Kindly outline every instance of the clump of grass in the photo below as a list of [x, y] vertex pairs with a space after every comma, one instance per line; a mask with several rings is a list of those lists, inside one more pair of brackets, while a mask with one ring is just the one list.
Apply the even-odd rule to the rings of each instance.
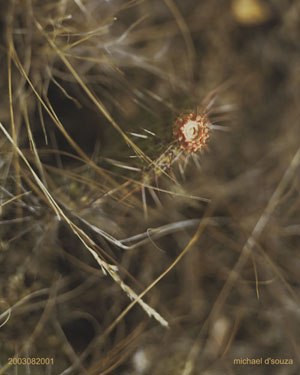
[[[120, 266], [116, 260], [98, 245], [79, 225], [84, 225], [104, 239], [117, 248], [122, 243], [100, 227], [94, 226], [81, 216], [82, 211], [92, 211], [93, 207], [101, 208], [111, 200], [120, 201], [119, 192], [126, 195], [126, 187], [121, 185], [110, 171], [102, 168], [99, 160], [91, 158], [91, 147], [97, 148], [98, 140], [85, 152], [68, 131], [60, 118], [60, 100], [72, 102], [79, 114], [81, 106], [92, 106], [115, 130], [110, 132], [118, 145], [122, 139], [144, 163], [151, 163], [151, 159], [135, 144], [113, 117], [107, 106], [115, 103], [113, 92], [117, 92], [119, 98], [125, 97], [129, 89], [133, 103], [140, 94], [133, 84], [127, 82], [122, 69], [129, 70], [136, 67], [157, 76], [164, 74], [164, 70], [149, 63], [138, 47], [133, 48], [129, 45], [143, 41], [143, 28], [136, 37], [131, 33], [145, 18], [140, 16], [128, 25], [122, 14], [132, 10], [130, 17], [135, 15], [138, 3], [130, 2], [124, 6], [104, 4], [100, 7], [93, 1], [85, 3], [69, 1], [62, 4], [48, 2], [28, 1], [25, 8], [23, 3], [14, 0], [5, 10], [3, 18], [5, 32], [7, 85], [7, 101], [4, 105], [9, 116], [2, 119], [1, 127], [4, 150], [2, 165], [4, 169], [2, 194], [3, 202], [1, 208], [8, 224], [29, 222], [28, 226], [14, 237], [10, 237], [9, 230], [5, 235], [8, 239], [2, 241], [2, 248], [8, 251], [18, 238], [26, 243], [29, 234], [37, 233], [32, 260], [26, 250], [23, 254], [28, 260], [19, 272], [20, 285], [27, 282], [34, 289], [43, 284], [38, 271], [28, 272], [28, 264], [38, 267], [40, 252], [45, 245], [45, 238], [50, 233], [56, 237], [60, 226], [66, 224], [75, 237], [93, 257], [104, 274], [108, 274], [134, 302], [140, 304], [150, 316], [154, 316], [164, 326], [168, 325], [167, 321], [141, 299], [119, 276]], [[12, 306], [4, 315], [30, 300], [31, 294], [37, 294], [29, 289], [26, 297], [27, 287], [20, 296], [16, 293], [11, 294], [9, 285], [7, 291], [3, 290]], [[22, 355], [28, 350], [34, 352], [32, 346], [43, 325], [41, 320], [26, 343], [17, 347], [18, 355]], [[69, 146], [65, 151], [57, 146], [66, 141]], [[72, 127], [85, 127], [78, 120]], [[157, 50], [161, 49], [160, 42], [155, 42]], [[94, 18], [100, 10], [101, 18]], [[87, 175], [80, 178], [80, 170]], [[69, 169], [73, 161], [75, 170]], [[116, 108], [123, 111], [119, 102]], [[145, 39], [146, 44], [151, 44], [151, 40]], [[84, 195], [77, 199], [83, 189]], [[44, 227], [46, 234], [41, 236]], [[117, 132], [122, 137], [118, 140]], [[114, 216], [109, 222], [114, 223]], [[107, 333], [113, 329], [108, 327]], [[121, 18], [119, 23], [116, 15]], [[14, 299], [20, 297], [19, 302]]]
[[[296, 49], [293, 29], [289, 28], [293, 6], [283, 2], [286, 12], [274, 1], [267, 19], [260, 25], [240, 25], [230, 6], [217, 1], [189, 2], [184, 7], [178, 2], [167, 0], [163, 2], [74, 0], [59, 1], [15, 0], [3, 5], [1, 20], [3, 34], [0, 115], [1, 220], [0, 225], [0, 305], [1, 373], [9, 372], [8, 357], [54, 357], [54, 364], [42, 369], [25, 363], [26, 373], [81, 374], [190, 374], [237, 371], [232, 359], [243, 357], [290, 357], [297, 364], [297, 294], [299, 287], [297, 247], [299, 199], [297, 172], [299, 168], [299, 146], [296, 139], [298, 110], [295, 105], [298, 91], [290, 74], [297, 71], [298, 56], [287, 63], [283, 45]], [[257, 47], [265, 45], [263, 58]], [[259, 55], [265, 64], [254, 64]], [[235, 82], [225, 88], [219, 82]], [[282, 316], [289, 318], [289, 326], [283, 323]]]

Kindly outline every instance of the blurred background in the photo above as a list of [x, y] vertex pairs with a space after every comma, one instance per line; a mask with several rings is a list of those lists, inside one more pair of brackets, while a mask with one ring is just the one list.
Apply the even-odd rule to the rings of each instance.
[[[99, 0], [11, 0], [1, 4], [0, 139], [1, 196], [0, 245], [0, 374], [178, 375], [261, 374], [295, 375], [299, 373], [300, 318], [299, 314], [300, 260], [299, 252], [300, 218], [299, 196], [300, 2], [295, 0], [186, 0]], [[173, 137], [173, 125], [179, 115], [209, 108], [209, 120], [222, 129], [211, 131], [209, 144], [203, 151], [193, 155], [177, 151]], [[29, 358], [54, 358], [43, 365], [29, 364]], [[23, 364], [8, 366], [9, 358], [27, 358]], [[262, 364], [240, 364], [239, 359], [261, 359]], [[141, 302], [130, 305], [150, 285]], [[277, 362], [271, 365], [263, 362], [269, 358]]]

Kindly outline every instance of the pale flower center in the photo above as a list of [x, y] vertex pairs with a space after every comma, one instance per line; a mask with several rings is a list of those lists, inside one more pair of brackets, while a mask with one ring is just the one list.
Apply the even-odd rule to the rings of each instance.
[[181, 130], [182, 130], [182, 134], [184, 135], [186, 143], [187, 142], [192, 142], [199, 137], [199, 124], [195, 121], [190, 120], [185, 124], [183, 126]]

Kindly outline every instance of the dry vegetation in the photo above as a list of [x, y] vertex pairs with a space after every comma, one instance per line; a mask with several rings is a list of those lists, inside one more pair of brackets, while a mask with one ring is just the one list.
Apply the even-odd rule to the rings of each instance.
[[[0, 374], [55, 375], [186, 375], [257, 374], [294, 375], [300, 372], [300, 258], [299, 254], [300, 222], [300, 144], [299, 140], [300, 58], [299, 38], [300, 2], [295, 0], [200, 0], [56, 0], [9, 0], [0, 4], [1, 43], [0, 48], [0, 195]], [[173, 125], [180, 114], [209, 107], [210, 122], [221, 129], [212, 129], [208, 148], [194, 154], [180, 151], [174, 142]], [[293, 360], [291, 365], [236, 365], [234, 358], [268, 358]], [[32, 358], [54, 358], [51, 365], [8, 365], [9, 357]]]

